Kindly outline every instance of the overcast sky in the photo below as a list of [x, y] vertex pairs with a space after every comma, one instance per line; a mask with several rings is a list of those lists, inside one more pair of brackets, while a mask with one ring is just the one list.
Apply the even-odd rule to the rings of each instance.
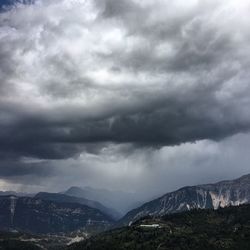
[[32, 4], [5, 4], [13, 1], [0, 1], [0, 173], [0, 189], [18, 189], [28, 191], [47, 190], [56, 191], [75, 185], [126, 190], [148, 196], [164, 193], [183, 186], [217, 181], [223, 179], [234, 178], [250, 172], [250, 69], [250, 0], [244, 0], [56, 0], [24, 1]]

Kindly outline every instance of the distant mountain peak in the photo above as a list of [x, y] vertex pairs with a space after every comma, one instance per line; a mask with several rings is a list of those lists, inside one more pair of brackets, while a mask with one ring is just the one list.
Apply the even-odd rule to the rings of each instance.
[[120, 213], [118, 214], [124, 214], [131, 209], [138, 206], [138, 205], [143, 203], [139, 200], [138, 199], [134, 193], [132, 193], [116, 190], [111, 190], [98, 188], [88, 187], [82, 187], [72, 186], [67, 190], [63, 193], [67, 195], [93, 200], [100, 202], [102, 204], [107, 207], [110, 207], [114, 209]]
[[108, 216], [109, 216], [114, 219], [116, 219], [120, 216], [116, 214], [118, 213], [117, 212], [110, 208], [105, 207], [104, 205], [99, 202], [87, 199], [81, 197], [68, 195], [69, 194], [57, 193], [39, 192], [35, 197], [35, 198], [39, 198], [45, 200], [47, 200], [57, 202], [61, 202], [76, 203], [88, 206], [99, 210]]

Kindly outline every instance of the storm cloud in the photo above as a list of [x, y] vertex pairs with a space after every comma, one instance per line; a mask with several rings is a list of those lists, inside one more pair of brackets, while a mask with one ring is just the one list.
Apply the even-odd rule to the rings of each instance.
[[[135, 170], [133, 164], [139, 156], [140, 166], [149, 165], [150, 159], [141, 157], [146, 154], [157, 155], [165, 148], [176, 148], [206, 141], [219, 144], [236, 135], [250, 132], [250, 89], [249, 78], [250, 58], [248, 54], [250, 50], [250, 2], [246, 0], [201, 1], [191, 0], [186, 3], [182, 1], [96, 0], [70, 0], [60, 1], [38, 0], [22, 4], [18, 3], [1, 9], [0, 17], [0, 177], [11, 179], [22, 178], [27, 175], [35, 176], [39, 179], [50, 178], [59, 174], [61, 165], [62, 174], [78, 165], [91, 172], [82, 159], [83, 155], [104, 156], [104, 151], [112, 149], [112, 154], [120, 160], [131, 159], [131, 176]], [[101, 160], [103, 169], [108, 169], [112, 163]], [[180, 167], [175, 167], [176, 172], [180, 171]], [[101, 164], [93, 161], [93, 166]]]

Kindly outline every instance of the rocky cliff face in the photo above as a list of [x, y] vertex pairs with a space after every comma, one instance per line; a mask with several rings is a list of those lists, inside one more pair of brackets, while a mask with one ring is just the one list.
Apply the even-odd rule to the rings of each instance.
[[232, 206], [248, 203], [250, 203], [250, 175], [245, 175], [238, 179], [230, 181], [224, 181], [213, 184], [202, 185], [190, 187], [185, 187], [173, 192], [166, 194], [159, 198], [152, 201], [146, 203], [140, 207], [130, 211], [119, 221], [119, 224], [126, 225], [131, 223], [138, 219], [147, 215], [153, 215], [157, 216], [189, 210], [197, 208], [205, 209], [206, 208], [218, 209], [220, 207]]
[[237, 179], [228, 181], [224, 181], [213, 184], [201, 185], [200, 187], [209, 191], [209, 193], [212, 199], [213, 204], [213, 208], [225, 207], [230, 205], [234, 205], [232, 206], [248, 203], [250, 202], [250, 175], [246, 175]]
[[87, 206], [75, 203], [64, 203], [26, 197], [7, 196], [3, 197], [0, 197], [0, 230], [15, 230], [36, 233], [53, 233], [74, 231], [81, 228], [87, 231], [94, 230], [98, 231], [107, 228], [112, 223], [112, 219], [98, 210]]

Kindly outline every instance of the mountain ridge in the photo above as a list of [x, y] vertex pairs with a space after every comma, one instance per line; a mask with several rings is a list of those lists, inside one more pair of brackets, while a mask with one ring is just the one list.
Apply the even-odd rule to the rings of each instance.
[[57, 202], [37, 198], [23, 197], [12, 196], [0, 196], [0, 229], [6, 231], [10, 231], [14, 230], [31, 233], [56, 233], [73, 231], [79, 229], [84, 229], [87, 231], [93, 228], [97, 231], [101, 231], [110, 226], [114, 222], [112, 218], [104, 214], [98, 209], [77, 203]]
[[116, 190], [99, 189], [88, 187], [81, 187], [73, 186], [61, 193], [72, 196], [79, 197], [83, 198], [97, 201], [104, 205], [104, 206], [113, 208], [114, 209], [120, 214], [120, 217], [126, 213], [128, 211], [144, 203], [140, 200], [138, 200], [138, 199], [134, 193], [132, 193]]
[[236, 179], [230, 180], [225, 180], [217, 182], [213, 184], [207, 184], [191, 186], [186, 186], [178, 189], [172, 192], [167, 193], [157, 198], [145, 203], [141, 206], [130, 211], [122, 218], [118, 221], [118, 225], [126, 225], [130, 224], [140, 218], [147, 215], [158, 216], [164, 215], [169, 213], [173, 213], [180, 212], [197, 208], [201, 208], [203, 209], [208, 208], [217, 209], [220, 207], [225, 207], [231, 205], [233, 206], [248, 203], [250, 202], [250, 174], [246, 174]]
[[57, 202], [78, 203], [84, 205], [86, 205], [90, 207], [95, 208], [99, 210], [105, 214], [115, 219], [119, 216], [118, 213], [114, 209], [106, 207], [102, 204], [101, 203], [96, 201], [83, 198], [79, 197], [72, 196], [60, 193], [38, 192], [34, 197], [35, 198], [39, 198], [44, 200], [48, 200], [56, 202]]

